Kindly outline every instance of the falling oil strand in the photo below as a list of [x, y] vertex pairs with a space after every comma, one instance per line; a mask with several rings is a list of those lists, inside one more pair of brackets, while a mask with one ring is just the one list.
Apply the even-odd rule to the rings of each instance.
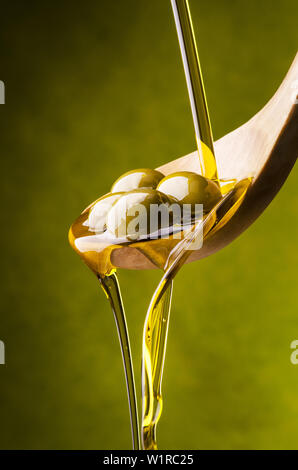
[[214, 150], [212, 131], [201, 68], [194, 32], [188, 1], [189, 0], [171, 0], [174, 17], [179, 43], [184, 69], [189, 97], [191, 108], [201, 171], [201, 175], [218, 182], [218, 174]]
[[[144, 450], [157, 449], [156, 434], [156, 427], [162, 411], [162, 398], [161, 387], [170, 309], [170, 299], [172, 292], [172, 281], [167, 283], [162, 295], [156, 296], [156, 290], [149, 307], [144, 327], [143, 338], [142, 365], [142, 446]], [[174, 17], [183, 63], [192, 113], [199, 158], [201, 174], [219, 184], [217, 167], [215, 158], [211, 125], [208, 110], [201, 69], [189, 7], [187, 0], [171, 0]], [[187, 250], [187, 244], [182, 251], [182, 259]], [[182, 260], [179, 268], [183, 265]], [[150, 336], [148, 341], [148, 331]], [[151, 341], [156, 338], [154, 342]]]
[[[192, 252], [191, 245], [196, 239], [202, 229], [201, 224], [203, 224], [204, 240], [221, 228], [230, 220], [240, 207], [251, 184], [252, 178], [246, 178], [235, 185], [212, 210], [204, 220], [194, 225], [182, 241], [176, 245], [168, 259], [167, 268], [153, 295], [148, 311], [145, 323], [143, 337], [142, 380], [143, 405], [142, 436], [142, 446], [144, 450], [157, 450], [156, 427], [162, 411], [162, 400], [161, 385], [166, 347], [170, 307], [170, 301], [174, 277], [185, 263]], [[148, 339], [148, 330], [152, 338], [156, 336], [159, 340], [152, 345]], [[214, 225], [213, 220], [215, 214], [217, 214], [217, 224]]]
[[140, 450], [140, 439], [138, 413], [135, 384], [132, 357], [130, 345], [128, 329], [126, 321], [125, 312], [115, 267], [111, 263], [111, 254], [115, 246], [110, 242], [98, 243], [98, 251], [94, 250], [94, 246], [85, 250], [78, 242], [82, 242], [91, 237], [86, 223], [91, 205], [77, 218], [70, 228], [69, 233], [69, 241], [71, 246], [75, 250], [97, 277], [104, 292], [110, 304], [114, 317], [118, 333], [123, 362], [126, 384], [129, 408], [133, 449]]
[[122, 356], [125, 374], [128, 398], [133, 446], [133, 450], [139, 450], [140, 448], [139, 426], [135, 385], [133, 367], [130, 344], [124, 309], [119, 285], [116, 272], [112, 272], [112, 274], [103, 276], [104, 277], [98, 276], [101, 285], [110, 303], [114, 316], [118, 333]]
[[148, 450], [156, 449], [156, 426], [162, 411], [162, 401], [161, 384], [164, 362], [167, 338], [172, 293], [173, 281], [171, 281], [165, 293], [158, 303], [157, 303], [149, 310], [145, 321], [144, 332], [143, 358], [144, 364], [141, 372], [147, 376], [142, 377], [143, 414], [142, 435], [143, 447]]

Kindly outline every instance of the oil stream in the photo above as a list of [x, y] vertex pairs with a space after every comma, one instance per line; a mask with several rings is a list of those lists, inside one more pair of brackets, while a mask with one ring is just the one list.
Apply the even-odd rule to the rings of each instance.
[[[171, 0], [178, 37], [185, 73], [194, 124], [201, 174], [221, 187], [222, 197], [209, 213], [205, 214], [204, 218], [183, 229], [181, 238], [175, 238], [173, 233], [166, 238], [159, 237], [153, 240], [147, 237], [137, 241], [115, 238], [106, 229], [99, 233], [91, 227], [90, 215], [98, 200], [89, 206], [78, 218], [70, 228], [69, 239], [71, 245], [98, 278], [111, 306], [115, 319], [122, 353], [128, 396], [133, 447], [136, 451], [141, 448], [145, 450], [157, 449], [156, 427], [162, 411], [163, 403], [161, 387], [167, 340], [173, 284], [173, 279], [193, 251], [192, 245], [200, 234], [203, 234], [203, 241], [220, 229], [231, 219], [240, 206], [251, 183], [251, 177], [238, 182], [231, 180], [230, 184], [221, 184], [218, 175], [214, 151], [212, 133], [201, 71], [189, 7], [187, 0]], [[123, 304], [115, 267], [112, 261], [114, 251], [122, 248], [136, 248], [156, 266], [164, 271], [162, 278], [155, 291], [148, 309], [143, 330], [142, 361], [142, 421], [140, 438], [137, 403], [132, 358], [128, 332]]]

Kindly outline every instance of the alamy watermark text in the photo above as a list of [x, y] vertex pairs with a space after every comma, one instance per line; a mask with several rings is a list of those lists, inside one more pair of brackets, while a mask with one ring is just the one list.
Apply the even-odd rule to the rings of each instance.
[[0, 104], [5, 104], [5, 87], [4, 82], [0, 80]]
[[4, 342], [0, 340], [0, 365], [3, 364], [1, 365], [5, 364], [5, 347]]

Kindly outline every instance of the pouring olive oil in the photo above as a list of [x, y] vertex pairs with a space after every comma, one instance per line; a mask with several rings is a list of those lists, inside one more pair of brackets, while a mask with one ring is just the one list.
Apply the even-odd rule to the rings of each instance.
[[[112, 308], [118, 332], [122, 354], [128, 395], [133, 445], [134, 449], [140, 449], [140, 441], [137, 403], [132, 360], [127, 325], [113, 258], [114, 250], [135, 248], [145, 255], [155, 266], [163, 270], [164, 274], [152, 298], [145, 321], [143, 335], [142, 368], [142, 418], [141, 435], [142, 449], [157, 449], [156, 427], [162, 411], [163, 402], [161, 388], [167, 340], [173, 284], [173, 279], [194, 249], [198, 249], [196, 242], [201, 236], [203, 241], [228, 222], [240, 206], [251, 183], [251, 178], [238, 181], [223, 182], [219, 180], [214, 152], [212, 133], [196, 44], [187, 0], [171, 0], [186, 78], [194, 124], [201, 174], [185, 171], [165, 176], [158, 170], [142, 169], [131, 171], [121, 176], [113, 185], [110, 192], [87, 207], [70, 228], [69, 239], [72, 246], [98, 278]], [[198, 213], [197, 206], [203, 208]]]

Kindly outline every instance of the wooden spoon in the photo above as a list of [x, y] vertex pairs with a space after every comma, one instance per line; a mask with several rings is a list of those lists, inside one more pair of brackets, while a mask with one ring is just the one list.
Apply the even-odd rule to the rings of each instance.
[[[187, 262], [194, 261], [210, 255], [225, 247], [251, 225], [270, 203], [285, 181], [296, 160], [298, 151], [298, 52], [283, 82], [273, 97], [264, 108], [245, 124], [215, 142], [215, 152], [218, 169], [219, 179], [241, 179], [250, 176], [254, 177], [253, 183], [249, 190], [241, 207], [227, 224], [212, 236], [208, 238], [201, 249], [192, 253]], [[130, 248], [124, 247], [113, 252], [111, 261], [116, 267], [128, 269], [150, 269], [157, 268], [136, 248]], [[158, 168], [162, 172], [166, 175], [182, 170], [200, 172], [197, 151], [172, 161]]]

